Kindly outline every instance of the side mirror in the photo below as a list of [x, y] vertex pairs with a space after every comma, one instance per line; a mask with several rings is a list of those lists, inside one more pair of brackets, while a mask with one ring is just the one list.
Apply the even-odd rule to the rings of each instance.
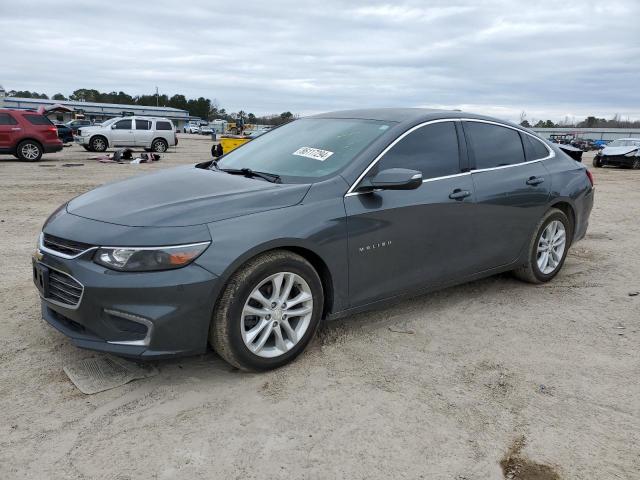
[[411, 190], [416, 189], [422, 185], [423, 181], [422, 173], [415, 170], [400, 168], [390, 168], [382, 171], [362, 182], [358, 190], [365, 192], [370, 192], [377, 189], [384, 190]]
[[115, 123], [114, 125], [113, 123], [110, 128], [113, 129], [117, 128], [116, 127]]

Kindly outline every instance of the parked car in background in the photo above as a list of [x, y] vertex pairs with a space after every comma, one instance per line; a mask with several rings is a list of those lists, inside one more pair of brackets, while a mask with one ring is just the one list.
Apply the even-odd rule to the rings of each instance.
[[58, 137], [64, 142], [62, 143], [69, 143], [74, 141], [74, 138], [73, 133], [71, 128], [64, 124], [56, 123], [55, 125], [57, 129], [58, 133]]
[[6, 109], [0, 109], [0, 154], [11, 154], [23, 161], [38, 161], [44, 153], [57, 152], [63, 148], [63, 143], [58, 136], [58, 131], [55, 125], [46, 117], [33, 111]]
[[597, 153], [593, 160], [593, 166], [597, 168], [609, 165], [636, 169], [640, 169], [640, 138], [625, 138], [614, 140]]
[[210, 135], [213, 133], [213, 129], [208, 125], [201, 125], [199, 128], [199, 133], [203, 135]]
[[200, 132], [200, 126], [196, 124], [187, 124], [184, 128], [184, 133], [186, 133], [195, 134]]
[[595, 139], [594, 144], [597, 148], [598, 149], [604, 148], [610, 141], [608, 140], [596, 140]]
[[171, 146], [175, 146], [178, 142], [173, 123], [167, 118], [129, 116], [111, 119], [99, 126], [85, 127], [80, 129], [74, 140], [89, 151], [102, 152], [111, 147], [140, 147], [161, 153], [166, 151]]
[[594, 199], [593, 180], [590, 171], [535, 135], [517, 125], [492, 118], [455, 111], [412, 109], [371, 109], [329, 113], [293, 121], [255, 139], [215, 161], [186, 165], [109, 184], [77, 197], [57, 209], [44, 224], [33, 264], [33, 278], [41, 297], [43, 318], [78, 346], [143, 359], [205, 353], [208, 341], [227, 362], [244, 370], [266, 370], [282, 366], [302, 352], [322, 322], [380, 306], [404, 296], [421, 293], [511, 270], [522, 280], [537, 284], [551, 281], [561, 269], [570, 246], [585, 236]]
[[69, 127], [72, 131], [73, 135], [77, 135], [78, 134], [78, 130], [83, 127], [91, 126], [92, 124], [90, 120], [78, 119], [77, 120], [73, 120], [66, 123], [65, 125]]

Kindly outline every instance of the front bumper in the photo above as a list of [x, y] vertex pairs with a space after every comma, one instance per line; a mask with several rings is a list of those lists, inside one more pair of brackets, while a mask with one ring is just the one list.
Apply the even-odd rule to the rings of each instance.
[[66, 259], [41, 251], [34, 258], [34, 275], [38, 268], [67, 275], [84, 287], [77, 305], [67, 305], [50, 297], [40, 288], [43, 319], [71, 339], [72, 343], [79, 347], [131, 357], [158, 358], [197, 354], [206, 352], [210, 320], [218, 290], [217, 277], [195, 263], [183, 268], [169, 271], [136, 273], [116, 272], [97, 265], [91, 259], [93, 251], [86, 252], [78, 258]]
[[634, 156], [618, 155], [600, 155], [599, 157], [602, 165], [625, 166], [631, 167], [636, 160], [640, 159], [640, 157], [635, 155]]

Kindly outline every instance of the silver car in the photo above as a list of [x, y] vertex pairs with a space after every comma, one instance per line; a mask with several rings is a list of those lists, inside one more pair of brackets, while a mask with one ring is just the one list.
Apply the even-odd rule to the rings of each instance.
[[74, 138], [75, 142], [81, 144], [87, 151], [102, 152], [111, 147], [139, 147], [161, 153], [166, 151], [169, 147], [177, 145], [177, 138], [174, 126], [170, 119], [154, 117], [128, 116], [111, 119], [98, 126], [88, 127], [82, 127]]

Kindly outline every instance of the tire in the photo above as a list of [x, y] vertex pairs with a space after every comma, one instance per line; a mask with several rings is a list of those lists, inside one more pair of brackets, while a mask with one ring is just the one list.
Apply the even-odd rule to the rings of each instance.
[[[299, 355], [314, 336], [320, 323], [324, 305], [323, 287], [317, 272], [308, 261], [296, 254], [282, 250], [275, 250], [258, 256], [249, 261], [233, 274], [224, 289], [214, 311], [209, 336], [210, 345], [222, 358], [235, 367], [248, 371], [265, 371], [283, 366]], [[283, 299], [274, 297], [274, 285], [280, 280], [279, 275], [283, 275], [281, 292], [285, 291], [288, 279], [293, 280], [293, 286], [284, 301], [304, 297], [303, 301], [281, 308]], [[286, 318], [288, 312], [305, 312], [305, 314]], [[264, 313], [260, 315], [247, 314], [246, 309]], [[256, 291], [261, 294], [262, 301], [255, 301]]]
[[162, 153], [166, 152], [168, 148], [168, 144], [166, 140], [159, 138], [160, 139], [156, 139], [152, 142], [151, 149], [152, 151], [158, 153]]
[[[569, 248], [571, 244], [570, 241], [573, 235], [573, 226], [565, 213], [557, 209], [553, 208], [547, 211], [536, 227], [535, 232], [529, 243], [528, 248], [529, 255], [526, 264], [514, 271], [515, 276], [521, 280], [529, 283], [538, 284], [547, 282], [554, 278], [562, 268]], [[559, 232], [559, 224], [561, 224], [564, 230], [564, 241], [561, 253], [558, 248], [551, 248], [547, 253], [547, 258], [549, 258], [549, 263], [544, 270], [540, 267], [538, 259], [538, 246], [544, 247], [546, 244], [545, 240], [542, 236], [553, 232], [553, 228], [546, 230], [553, 223], [557, 227], [556, 236]], [[544, 267], [544, 260], [541, 258], [542, 263]], [[556, 240], [556, 245], [560, 243]], [[541, 257], [545, 255], [541, 252]]]
[[20, 160], [30, 162], [35, 162], [40, 160], [43, 154], [43, 149], [41, 145], [37, 142], [33, 140], [24, 140], [18, 144], [16, 151], [17, 156]]
[[106, 138], [102, 136], [96, 136], [90, 139], [89, 147], [91, 151], [96, 152], [103, 152], [107, 150], [108, 146], [108, 142]]
[[634, 169], [640, 169], [640, 158], [635, 158], [632, 164], [631, 168]]
[[597, 154], [593, 159], [593, 166], [596, 168], [601, 168], [603, 165], [601, 159]]

